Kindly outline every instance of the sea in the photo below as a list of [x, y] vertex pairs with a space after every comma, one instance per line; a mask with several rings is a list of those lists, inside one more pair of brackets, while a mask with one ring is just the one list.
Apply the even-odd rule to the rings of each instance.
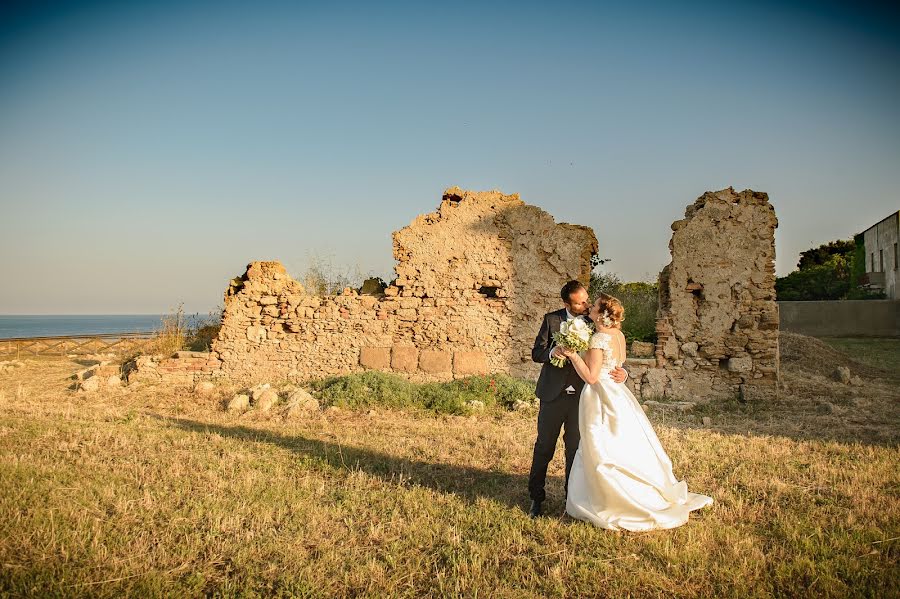
[[[136, 315], [0, 315], [0, 338], [17, 338], [86, 335], [108, 333], [139, 332], [149, 332], [158, 331], [162, 329], [164, 314], [138, 314]], [[185, 318], [189, 323], [191, 315]]]

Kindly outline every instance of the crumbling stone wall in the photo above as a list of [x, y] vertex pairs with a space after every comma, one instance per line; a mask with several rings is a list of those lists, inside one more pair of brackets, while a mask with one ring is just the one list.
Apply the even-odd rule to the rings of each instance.
[[441, 380], [490, 372], [501, 372], [524, 377], [536, 377], [539, 366], [531, 362], [530, 349], [544, 313], [560, 305], [558, 291], [567, 280], [576, 278], [588, 285], [591, 256], [597, 252], [597, 241], [590, 227], [556, 223], [548, 213], [522, 202], [517, 194], [505, 195], [497, 191], [475, 192], [452, 188], [445, 192], [437, 212], [419, 216], [408, 226], [393, 234], [397, 279], [379, 295], [362, 295], [348, 288], [342, 295], [323, 297], [306, 294], [301, 284], [290, 277], [279, 262], [254, 262], [227, 289], [221, 332], [212, 345], [212, 359], [220, 359], [222, 375], [255, 382], [289, 378], [298, 380], [369, 369], [397, 372], [415, 380]]
[[720, 191], [705, 193], [686, 209], [685, 218], [672, 224], [673, 235], [670, 244], [672, 262], [659, 274], [660, 304], [657, 323], [656, 365], [644, 364], [636, 383], [641, 396], [668, 396], [703, 399], [740, 394], [745, 398], [775, 395], [779, 379], [778, 352], [778, 307], [775, 299], [774, 236], [777, 220], [767, 194], [748, 190], [736, 193], [731, 187]]

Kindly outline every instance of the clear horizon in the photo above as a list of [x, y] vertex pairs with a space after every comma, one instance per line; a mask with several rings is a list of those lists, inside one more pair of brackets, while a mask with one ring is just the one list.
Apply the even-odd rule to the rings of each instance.
[[183, 301], [186, 314], [207, 313], [220, 305], [228, 282], [254, 260], [279, 260], [297, 278], [315, 257], [360, 274], [392, 277], [391, 233], [437, 207], [447, 187], [515, 193], [562, 221], [593, 227], [609, 270], [625, 280], [652, 280], [669, 260], [670, 226], [700, 194], [728, 187], [768, 192], [778, 217], [776, 269], [780, 277], [794, 269], [801, 251], [861, 232], [900, 208], [900, 21], [895, 8], [876, 3], [795, 2], [598, 5], [584, 2], [423, 5], [405, 2], [331, 4], [271, 2], [160, 2], [5, 3], [0, 9], [0, 221], [0, 315], [165, 315]]

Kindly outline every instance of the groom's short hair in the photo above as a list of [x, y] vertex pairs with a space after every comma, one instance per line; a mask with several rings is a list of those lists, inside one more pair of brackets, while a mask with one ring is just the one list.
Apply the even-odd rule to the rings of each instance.
[[560, 294], [562, 299], [564, 303], [569, 303], [571, 294], [575, 292], [579, 289], [584, 289], [584, 285], [580, 282], [576, 280], [569, 280], [562, 288]]

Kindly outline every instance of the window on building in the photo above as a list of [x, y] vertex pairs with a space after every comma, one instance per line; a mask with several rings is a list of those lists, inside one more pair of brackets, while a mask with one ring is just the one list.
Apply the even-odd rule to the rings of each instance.
[[870, 252], [870, 260], [868, 272], [876, 272], [875, 267], [874, 252]]
[[883, 249], [879, 249], [879, 272], [884, 272], [884, 266]]
[[898, 243], [895, 242], [893, 245], [894, 253], [894, 260], [893, 264], [894, 266], [894, 270], [898, 270]]

